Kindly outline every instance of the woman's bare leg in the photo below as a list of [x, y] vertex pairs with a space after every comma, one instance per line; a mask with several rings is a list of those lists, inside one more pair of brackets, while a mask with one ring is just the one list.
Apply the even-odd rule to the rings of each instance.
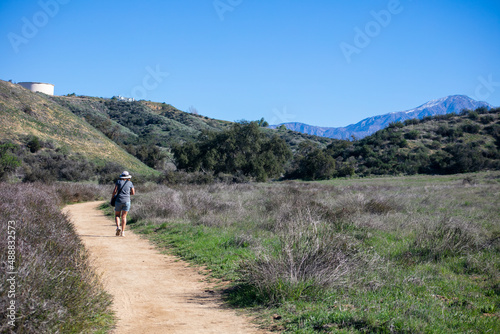
[[119, 236], [121, 232], [120, 225], [120, 212], [116, 212], [115, 210], [115, 215], [116, 231], [116, 236]]
[[125, 230], [126, 224], [127, 222], [127, 218], [126, 220], [127, 214], [129, 212], [125, 211], [122, 211], [121, 214], [121, 226], [122, 234]]

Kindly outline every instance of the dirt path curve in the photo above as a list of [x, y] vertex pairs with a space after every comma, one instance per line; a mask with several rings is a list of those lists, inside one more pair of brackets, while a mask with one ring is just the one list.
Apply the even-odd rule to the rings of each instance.
[[114, 236], [115, 230], [114, 222], [97, 208], [103, 202], [89, 202], [80, 204], [69, 205], [62, 210], [69, 215], [85, 245], [90, 252], [97, 271], [102, 274], [105, 288], [114, 298], [114, 309], [119, 319], [114, 333], [150, 334], [155, 333], [215, 333], [219, 334], [230, 333], [266, 333], [259, 330], [243, 316], [238, 316], [234, 310], [223, 308], [219, 298], [207, 291], [210, 287], [201, 274], [176, 257], [160, 254], [153, 245], [128, 230], [124, 238]]

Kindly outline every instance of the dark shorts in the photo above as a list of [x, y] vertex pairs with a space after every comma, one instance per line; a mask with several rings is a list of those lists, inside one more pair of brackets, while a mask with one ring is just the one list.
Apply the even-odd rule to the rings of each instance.
[[131, 202], [122, 203], [116, 202], [115, 205], [115, 212], [125, 211], [129, 211], [131, 206]]

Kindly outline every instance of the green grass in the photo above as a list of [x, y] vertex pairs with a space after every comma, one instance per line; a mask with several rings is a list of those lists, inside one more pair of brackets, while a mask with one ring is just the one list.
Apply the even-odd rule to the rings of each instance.
[[214, 277], [232, 280], [238, 278], [237, 270], [239, 261], [252, 256], [251, 252], [246, 244], [238, 240], [237, 231], [230, 231], [219, 228], [211, 228], [200, 225], [195, 226], [183, 223], [164, 223], [155, 227], [150, 225], [134, 228], [136, 232], [147, 235], [153, 242], [162, 247], [167, 247], [172, 248], [173, 253], [192, 263], [204, 266], [209, 269]]
[[[174, 189], [158, 187], [136, 199], [131, 210], [132, 228], [153, 241], [161, 248], [207, 269], [214, 278], [232, 281], [231, 287], [223, 291], [228, 304], [255, 312], [265, 327], [281, 332], [307, 333], [497, 333], [500, 329], [500, 196], [500, 173], [486, 173], [440, 176], [387, 177], [359, 179], [341, 179], [319, 182], [302, 182], [244, 185], [187, 186]], [[341, 269], [334, 278], [327, 276], [337, 268], [327, 264], [338, 260]]]

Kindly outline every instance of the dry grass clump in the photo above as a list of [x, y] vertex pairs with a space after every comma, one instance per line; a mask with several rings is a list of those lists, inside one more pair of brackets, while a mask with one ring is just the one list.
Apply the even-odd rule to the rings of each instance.
[[403, 210], [403, 204], [400, 199], [384, 195], [384, 192], [379, 189], [372, 189], [372, 191], [368, 191], [365, 193], [351, 193], [347, 191], [342, 191], [342, 195], [336, 201], [335, 206], [344, 213], [342, 216], [348, 216], [356, 214], [363, 214], [382, 215]]
[[374, 225], [382, 225], [385, 216], [405, 211], [405, 201], [393, 195], [389, 196], [379, 189], [375, 188], [367, 193], [353, 193], [341, 187], [324, 186], [320, 184], [290, 184], [281, 186], [276, 186], [269, 190], [266, 189], [261, 199], [262, 214], [268, 218], [267, 225], [269, 230], [275, 231], [281, 221], [293, 220], [299, 211], [308, 210], [314, 219], [331, 224], [336, 230], [341, 231], [350, 226], [367, 227]]
[[336, 209], [331, 207], [325, 200], [331, 196], [331, 189], [318, 189], [318, 186], [314, 184], [306, 184], [288, 183], [283, 185], [277, 185], [269, 189], [263, 188], [257, 200], [260, 212], [262, 227], [271, 231], [278, 231], [283, 224], [289, 221], [295, 220], [297, 216], [301, 216], [306, 210], [313, 220], [333, 222], [337, 222]]
[[[255, 252], [255, 257], [241, 264], [241, 273], [245, 283], [255, 288], [263, 299], [270, 303], [279, 303], [285, 300], [316, 297], [321, 291], [337, 286], [347, 287], [370, 260], [366, 252], [359, 252], [359, 243], [354, 236], [342, 232], [362, 215], [382, 216], [401, 209], [394, 198], [375, 193], [367, 196], [351, 194], [335, 187], [312, 183], [282, 183], [272, 185], [222, 184], [181, 186], [174, 189], [164, 187], [136, 199], [132, 213], [133, 220], [160, 224], [167, 219], [188, 222], [193, 225], [201, 225], [220, 228], [239, 227], [239, 233], [229, 241], [233, 247], [251, 247]], [[263, 239], [259, 236], [263, 234], [267, 236]]]
[[438, 260], [449, 256], [462, 255], [485, 248], [488, 241], [485, 236], [483, 230], [476, 226], [470, 222], [465, 222], [456, 218], [450, 218], [446, 217], [434, 222], [427, 222], [422, 224], [417, 228], [415, 240], [410, 247], [410, 251], [425, 259]]
[[249, 185], [231, 184], [213, 184], [211, 185], [202, 185], [180, 186], [174, 189], [163, 186], [159, 186], [157, 190], [139, 197], [134, 200], [134, 206], [131, 216], [134, 221], [139, 221], [157, 224], [161, 223], [166, 219], [173, 219], [188, 220], [192, 223], [210, 226], [226, 226], [231, 223], [238, 220], [247, 212], [242, 203], [244, 195], [254, 186]]
[[[15, 221], [16, 252], [15, 267], [16, 294], [14, 299], [16, 304], [16, 327], [12, 328], [3, 320], [0, 326], [0, 332], [31, 333], [90, 332], [96, 324], [110, 317], [109, 307], [111, 300], [102, 287], [97, 276], [90, 267], [88, 256], [70, 221], [59, 209], [62, 199], [57, 196], [58, 191], [71, 195], [71, 188], [67, 193], [58, 187], [39, 184], [2, 184], [0, 195], [0, 217], [5, 220], [0, 224], [0, 263], [3, 272], [10, 272], [7, 259], [7, 221]], [[0, 283], [0, 316], [6, 320], [6, 310], [8, 303], [13, 299], [8, 297], [8, 282], [4, 278]]]
[[345, 285], [349, 274], [359, 270], [360, 262], [355, 243], [346, 236], [336, 233], [329, 225], [316, 220], [309, 210], [297, 211], [295, 216], [291, 219], [286, 221], [282, 220], [278, 223], [276, 242], [267, 247], [261, 247], [257, 252], [256, 258], [245, 262], [241, 269], [246, 283], [256, 288], [261, 298], [272, 304], [277, 304], [289, 300], [296, 300], [304, 298], [314, 298], [324, 289]]
[[93, 184], [67, 183], [56, 183], [50, 187], [54, 190], [50, 192], [57, 194], [58, 198], [64, 203], [74, 203], [97, 200], [106, 199], [110, 197], [110, 187], [108, 186]]
[[159, 187], [156, 191], [134, 198], [132, 216], [131, 214], [132, 221], [145, 221], [153, 223], [162, 223], [165, 219], [182, 217], [186, 210], [182, 198], [182, 192], [165, 187]]

